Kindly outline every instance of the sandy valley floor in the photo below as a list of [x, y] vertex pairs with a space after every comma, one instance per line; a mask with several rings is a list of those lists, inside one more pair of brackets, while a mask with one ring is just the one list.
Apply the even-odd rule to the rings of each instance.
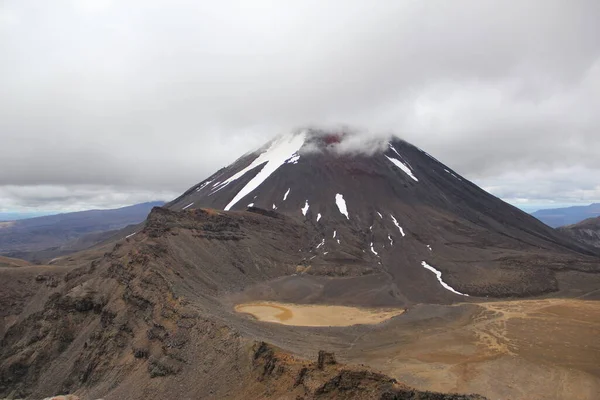
[[260, 321], [280, 323], [285, 325], [300, 326], [348, 326], [360, 324], [376, 324], [389, 319], [395, 316], [402, 314], [403, 309], [389, 309], [381, 310], [342, 306], [320, 305], [305, 305], [270, 302], [261, 302], [257, 303], [241, 304], [234, 308], [238, 312], [251, 314]]
[[[346, 362], [368, 365], [419, 389], [448, 392], [479, 393], [491, 399], [533, 400], [566, 399], [597, 400], [600, 396], [600, 302], [569, 299], [538, 299], [534, 300], [516, 300], [442, 306], [429, 305], [415, 306], [403, 314], [401, 310], [377, 310], [323, 305], [297, 305], [285, 303], [259, 302], [237, 305], [236, 311], [251, 314], [259, 320], [299, 326], [298, 329], [330, 329], [326, 328], [305, 328], [309, 326], [348, 326], [321, 333], [323, 342], [336, 343], [336, 354]], [[290, 343], [291, 347], [314, 351], [322, 344], [313, 341], [303, 343]], [[361, 327], [352, 324], [375, 324]]]

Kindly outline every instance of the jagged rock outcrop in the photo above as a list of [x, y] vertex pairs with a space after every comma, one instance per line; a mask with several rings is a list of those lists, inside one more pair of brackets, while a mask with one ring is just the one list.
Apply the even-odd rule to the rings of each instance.
[[[339, 398], [350, 399], [413, 400], [485, 400], [483, 396], [469, 395], [445, 394], [414, 390], [383, 374], [355, 367], [351, 367], [336, 363], [334, 353], [320, 351], [316, 362], [306, 362], [293, 357], [261, 341], [254, 346], [253, 366], [258, 381], [269, 388], [255, 398], [275, 398], [284, 394], [291, 394], [297, 399], [309, 400], [314, 399], [330, 399]], [[251, 390], [259, 389], [251, 383]]]

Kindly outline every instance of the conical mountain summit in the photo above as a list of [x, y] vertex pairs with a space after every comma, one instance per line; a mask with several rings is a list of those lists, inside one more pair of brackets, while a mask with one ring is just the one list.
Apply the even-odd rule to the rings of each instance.
[[367, 270], [384, 271], [407, 298], [418, 301], [431, 301], [433, 297], [440, 299], [462, 295], [487, 296], [518, 296], [552, 292], [561, 289], [555, 273], [571, 260], [592, 255], [592, 250], [551, 229], [534, 218], [481, 189], [424, 151], [397, 137], [366, 140], [352, 132], [311, 129], [304, 129], [279, 136], [256, 151], [247, 154], [193, 187], [167, 206], [172, 210], [187, 210], [202, 208], [239, 211], [255, 207], [288, 216], [310, 226], [314, 231], [313, 246], [298, 249], [311, 264], [329, 262], [357, 267], [354, 273], [363, 273]]

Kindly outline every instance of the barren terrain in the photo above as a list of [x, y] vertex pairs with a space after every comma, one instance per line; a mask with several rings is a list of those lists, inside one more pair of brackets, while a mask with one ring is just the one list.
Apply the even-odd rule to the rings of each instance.
[[482, 393], [492, 399], [596, 399], [600, 390], [600, 306], [600, 302], [557, 299], [478, 303], [475, 309], [465, 315], [466, 319], [441, 324], [436, 328], [434, 323], [424, 332], [421, 328], [414, 328], [407, 336], [409, 343], [398, 342], [391, 337], [387, 343], [368, 336], [359, 339], [356, 347], [363, 351], [349, 351], [349, 358], [354, 362], [365, 362], [413, 386], [441, 391]]
[[362, 324], [376, 324], [402, 313], [403, 309], [397, 309], [381, 310], [342, 306], [328, 305], [307, 305], [267, 302], [260, 303], [240, 304], [235, 307], [236, 312], [251, 314], [260, 321], [280, 323], [285, 325], [300, 326], [348, 326]]
[[[176, 212], [157, 207], [137, 235], [55, 261], [55, 265], [0, 268], [1, 307], [0, 392], [1, 397], [37, 399], [63, 393], [73, 393], [84, 399], [250, 398], [269, 399], [381, 398], [390, 399], [476, 399], [462, 395], [423, 394], [427, 391], [450, 393], [476, 393], [491, 399], [597, 399], [600, 388], [600, 302], [592, 300], [598, 296], [598, 276], [589, 260], [586, 273], [572, 267], [571, 263], [556, 264], [556, 291], [528, 300], [460, 296], [447, 291], [431, 273], [418, 265], [407, 265], [405, 274], [393, 275], [384, 269], [393, 259], [382, 257], [382, 265], [360, 257], [363, 253], [342, 242], [341, 248], [359, 255], [352, 259], [309, 258], [318, 241], [312, 227], [285, 216], [262, 210], [231, 212], [203, 209]], [[274, 305], [285, 308], [261, 307], [260, 312], [283, 323], [262, 322], [248, 313], [237, 312], [235, 305]], [[332, 322], [344, 319], [338, 305], [353, 310], [352, 317], [365, 316], [369, 322], [336, 327]], [[334, 354], [339, 364], [321, 369], [312, 362], [322, 350]]]
[[[310, 334], [302, 328], [297, 329], [304, 334], [279, 344], [306, 355], [327, 343], [344, 362], [367, 365], [418, 389], [446, 392], [479, 393], [491, 399], [578, 399], [595, 400], [600, 392], [600, 302], [571, 299], [536, 299], [455, 304], [450, 306], [417, 305], [406, 313], [371, 328], [367, 326], [324, 331], [313, 327]], [[312, 321], [303, 319], [301, 324], [309, 325]], [[321, 305], [320, 309], [323, 314], [327, 306]], [[292, 318], [282, 323], [294, 323]], [[286, 309], [297, 309], [287, 304]]]

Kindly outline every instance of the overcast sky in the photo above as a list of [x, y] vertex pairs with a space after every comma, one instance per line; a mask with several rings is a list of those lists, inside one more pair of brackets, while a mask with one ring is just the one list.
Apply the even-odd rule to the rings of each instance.
[[0, 211], [73, 210], [95, 207], [105, 208], [156, 199], [170, 199], [273, 136], [305, 124], [345, 123], [376, 132], [391, 131], [425, 150], [497, 196], [525, 207], [600, 202], [600, 0], [485, 1], [313, 0], [291, 1], [220, 1], [0, 0]]

